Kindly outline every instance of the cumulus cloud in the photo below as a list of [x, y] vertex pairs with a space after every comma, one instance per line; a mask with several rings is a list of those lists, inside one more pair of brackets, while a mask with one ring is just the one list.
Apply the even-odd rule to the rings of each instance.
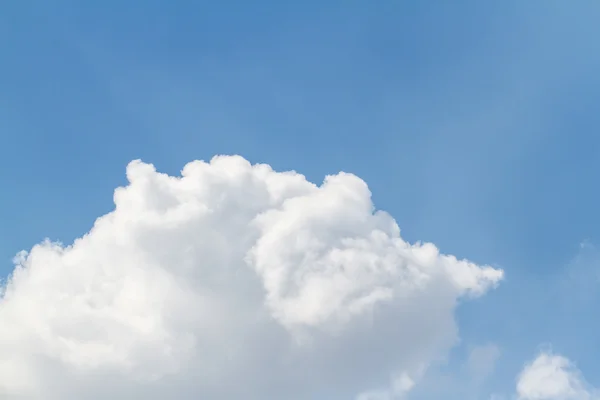
[[550, 352], [542, 352], [531, 362], [526, 365], [518, 378], [517, 387], [517, 394], [519, 399], [524, 400], [595, 400], [600, 399], [598, 391], [590, 386], [584, 379], [580, 370], [568, 359], [560, 355], [553, 354]]
[[459, 299], [480, 296], [502, 280], [503, 271], [441, 254], [432, 243], [410, 244], [402, 240], [398, 226], [391, 216], [375, 209], [366, 183], [347, 172], [327, 177], [319, 187], [295, 172], [275, 172], [267, 165], [253, 165], [239, 156], [218, 156], [209, 162], [195, 161], [186, 165], [179, 178], [158, 173], [153, 166], [136, 160], [127, 166], [128, 185], [114, 191], [115, 210], [97, 219], [92, 229], [69, 246], [46, 241], [15, 257], [15, 269], [3, 287], [0, 303], [0, 397], [4, 399], [197, 399], [310, 399], [318, 395], [327, 398], [397, 398], [412, 388], [429, 365], [455, 344], [458, 335], [453, 313]]

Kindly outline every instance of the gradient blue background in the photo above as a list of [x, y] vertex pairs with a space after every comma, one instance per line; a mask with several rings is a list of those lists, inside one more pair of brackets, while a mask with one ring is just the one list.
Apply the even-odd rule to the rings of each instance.
[[[600, 3], [592, 0], [465, 1], [213, 1], [19, 1], [4, 2], [0, 7], [0, 251], [0, 277], [12, 271], [11, 256], [47, 237], [68, 243], [88, 230], [95, 218], [111, 210], [113, 189], [125, 182], [124, 166], [136, 157], [155, 164], [159, 170], [175, 174], [190, 160], [235, 153], [278, 169], [295, 169], [318, 183], [327, 174], [343, 170], [357, 174], [368, 182], [377, 206], [397, 218], [405, 239], [433, 241], [442, 251], [504, 268], [508, 279], [495, 293], [459, 308], [462, 343], [451, 355], [448, 366], [428, 376], [430, 384], [416, 391], [414, 398], [485, 398], [493, 391], [510, 392], [521, 366], [546, 341], [574, 360], [592, 382], [600, 383], [600, 369], [597, 268], [600, 258], [592, 244], [600, 242], [600, 73]], [[503, 350], [494, 374], [481, 388], [470, 388], [463, 366], [469, 347], [491, 342]]]

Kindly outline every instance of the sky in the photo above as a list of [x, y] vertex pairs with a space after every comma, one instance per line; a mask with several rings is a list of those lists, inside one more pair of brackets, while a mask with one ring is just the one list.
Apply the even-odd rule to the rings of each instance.
[[600, 219], [598, 179], [600, 168], [600, 76], [600, 4], [594, 1], [356, 1], [113, 1], [93, 2], [24, 0], [0, 5], [0, 183], [0, 276], [4, 278], [0, 310], [0, 397], [10, 399], [131, 398], [232, 398], [347, 399], [587, 400], [600, 398], [597, 307], [600, 303]]

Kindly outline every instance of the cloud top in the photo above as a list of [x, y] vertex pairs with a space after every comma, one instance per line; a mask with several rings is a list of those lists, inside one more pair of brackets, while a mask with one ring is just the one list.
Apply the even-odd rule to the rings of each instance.
[[399, 227], [389, 214], [374, 209], [367, 183], [347, 172], [327, 177], [319, 187], [295, 172], [277, 172], [265, 164], [252, 165], [240, 156], [217, 156], [209, 162], [195, 161], [186, 165], [179, 178], [157, 172], [153, 166], [136, 160], [127, 166], [128, 185], [115, 190], [115, 210], [97, 219], [92, 229], [69, 246], [46, 241], [15, 257], [15, 270], [3, 288], [0, 309], [0, 397], [11, 399], [111, 398], [117, 400], [134, 397], [191, 399], [200, 397], [216, 399], [312, 398], [316, 395], [351, 397], [374, 390], [391, 398], [413, 386], [427, 366], [457, 341], [454, 310], [458, 298], [480, 296], [498, 284], [504, 272], [439, 253], [433, 243], [410, 244], [401, 239]]
[[550, 352], [542, 352], [531, 362], [526, 365], [518, 378], [517, 387], [518, 398], [524, 400], [590, 400], [599, 399], [598, 392], [587, 384], [580, 370], [568, 359], [560, 355], [553, 354]]

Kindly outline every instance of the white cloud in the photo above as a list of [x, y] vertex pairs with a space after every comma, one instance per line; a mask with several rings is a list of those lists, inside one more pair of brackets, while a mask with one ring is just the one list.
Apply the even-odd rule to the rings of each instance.
[[17, 256], [15, 270], [0, 301], [0, 396], [4, 399], [89, 399], [162, 398], [259, 399], [271, 398], [306, 399], [320, 395], [330, 398], [350, 398], [378, 387], [385, 398], [394, 398], [412, 387], [430, 362], [443, 355], [458, 339], [453, 312], [460, 297], [481, 295], [501, 281], [502, 271], [439, 254], [434, 244], [408, 244], [401, 239], [398, 226], [388, 214], [374, 210], [367, 185], [354, 175], [342, 173], [329, 177], [318, 187], [294, 172], [276, 173], [267, 165], [250, 165], [244, 158], [220, 156], [208, 163], [197, 161], [186, 165], [180, 178], [157, 173], [153, 166], [136, 161], [127, 166], [128, 186], [115, 190], [115, 211], [99, 218], [90, 232], [68, 246], [46, 241]]
[[517, 387], [517, 393], [520, 400], [594, 400], [600, 398], [596, 390], [586, 383], [579, 369], [568, 359], [560, 355], [556, 355], [549, 352], [542, 352], [533, 361], [526, 365], [518, 378]]

